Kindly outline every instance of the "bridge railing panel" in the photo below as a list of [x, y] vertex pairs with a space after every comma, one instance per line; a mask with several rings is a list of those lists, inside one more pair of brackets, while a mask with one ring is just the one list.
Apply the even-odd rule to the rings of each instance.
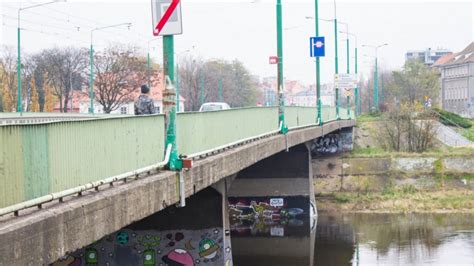
[[315, 107], [307, 107], [291, 106], [287, 106], [289, 107], [285, 107], [285, 117], [287, 125], [290, 129], [292, 128], [310, 125], [314, 125], [316, 123], [317, 113], [317, 108]]
[[0, 208], [71, 188], [150, 165], [163, 160], [164, 156], [164, 115], [143, 117], [126, 117], [68, 122], [62, 122], [0, 126]]
[[178, 113], [177, 118], [177, 130], [178, 149], [179, 153], [186, 155], [193, 154], [213, 149], [227, 144], [273, 131], [279, 129], [278, 120], [278, 107], [256, 107], [254, 108], [245, 108], [208, 112], [200, 112]]

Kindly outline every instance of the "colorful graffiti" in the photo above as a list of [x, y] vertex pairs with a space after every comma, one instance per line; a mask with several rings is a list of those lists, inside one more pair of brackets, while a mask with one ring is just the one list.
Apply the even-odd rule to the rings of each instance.
[[344, 152], [349, 151], [353, 149], [353, 136], [352, 131], [342, 131], [339, 133], [329, 134], [325, 136], [317, 138], [313, 142], [311, 147], [311, 151], [313, 155], [330, 155], [335, 154], [339, 152]]
[[289, 197], [285, 198], [278, 198], [261, 197], [257, 198], [229, 198], [229, 214], [232, 232], [241, 235], [261, 235], [284, 236], [285, 226], [300, 226], [304, 223], [301, 219], [307, 216], [309, 209], [307, 200], [303, 200]]
[[111, 266], [114, 265], [177, 266], [214, 265], [232, 265], [232, 261], [229, 236], [224, 241], [224, 233], [221, 227], [201, 230], [161, 231], [148, 230], [136, 231], [125, 229], [108, 236], [87, 247], [70, 254], [50, 265], [55, 266], [79, 266], [84, 265], [88, 266], [103, 265]]

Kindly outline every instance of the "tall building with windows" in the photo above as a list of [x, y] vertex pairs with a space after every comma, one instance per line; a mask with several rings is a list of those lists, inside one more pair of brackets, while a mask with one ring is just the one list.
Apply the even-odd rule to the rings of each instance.
[[440, 70], [441, 98], [443, 109], [453, 112], [465, 117], [474, 118], [474, 41], [462, 51], [454, 54], [443, 56], [432, 65]]
[[407, 51], [405, 55], [405, 59], [406, 61], [416, 59], [416, 60], [420, 60], [422, 62], [426, 65], [430, 66], [440, 58], [445, 55], [448, 54], [452, 53], [451, 51], [444, 49], [433, 49], [429, 48], [425, 50], [413, 50]]

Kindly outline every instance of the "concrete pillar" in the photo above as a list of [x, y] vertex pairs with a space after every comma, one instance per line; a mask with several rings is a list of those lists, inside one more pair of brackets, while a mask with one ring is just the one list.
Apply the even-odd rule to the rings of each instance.
[[261, 161], [238, 173], [229, 190], [229, 212], [233, 231], [239, 231], [238, 224], [244, 222], [252, 221], [248, 229], [252, 231], [252, 226], [257, 224], [263, 220], [266, 225], [271, 225], [265, 233], [269, 235], [301, 234], [300, 229], [305, 228], [304, 232], [309, 232], [310, 224], [310, 216], [316, 211], [310, 207], [314, 205], [314, 192], [312, 182], [311, 154], [307, 145], [303, 144], [293, 147], [287, 152], [282, 152]]
[[231, 221], [231, 227], [234, 262], [239, 265], [257, 265], [261, 264], [268, 265], [313, 265], [315, 224], [311, 214], [315, 212], [311, 210], [314, 205], [314, 193], [312, 183], [312, 177], [311, 156], [308, 143], [293, 147], [287, 152], [282, 152], [263, 160], [248, 168], [238, 173], [229, 190], [229, 213]]
[[[215, 185], [216, 189], [210, 187], [186, 199], [186, 207], [182, 208], [171, 206], [160, 212], [134, 223], [127, 227], [65, 257], [54, 265], [70, 265], [59, 263], [82, 262], [76, 265], [201, 265], [229, 266], [233, 265], [230, 238], [225, 184], [224, 180]], [[145, 194], [143, 200], [147, 200]]]

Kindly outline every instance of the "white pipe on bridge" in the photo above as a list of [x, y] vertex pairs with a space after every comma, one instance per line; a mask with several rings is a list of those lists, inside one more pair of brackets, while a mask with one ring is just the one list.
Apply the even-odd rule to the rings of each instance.
[[0, 216], [14, 212], [16, 215], [20, 209], [21, 210], [32, 207], [36, 206], [40, 206], [45, 203], [58, 199], [61, 201], [64, 197], [82, 193], [83, 192], [91, 189], [100, 187], [101, 185], [108, 184], [129, 178], [137, 178], [140, 174], [152, 171], [152, 170], [159, 169], [167, 165], [169, 161], [172, 146], [173, 145], [169, 144], [166, 149], [164, 161], [145, 167], [132, 171], [124, 173], [101, 180], [92, 182], [76, 187], [59, 192], [52, 193], [44, 196], [20, 203], [3, 208], [0, 209]]

